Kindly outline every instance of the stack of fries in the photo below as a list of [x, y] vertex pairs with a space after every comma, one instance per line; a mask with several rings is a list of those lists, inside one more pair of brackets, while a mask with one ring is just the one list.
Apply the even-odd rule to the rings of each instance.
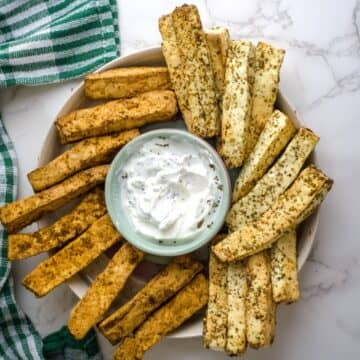
[[[0, 219], [9, 234], [8, 256], [10, 260], [23, 259], [50, 250], [56, 252], [23, 279], [23, 284], [37, 296], [43, 296], [83, 269], [113, 245], [121, 244], [103, 272], [98, 275], [84, 296], [71, 312], [68, 327], [75, 338], [82, 339], [95, 324], [112, 344], [120, 344], [114, 355], [114, 359], [142, 359], [145, 351], [207, 304], [203, 330], [205, 347], [232, 355], [242, 354], [248, 346], [258, 348], [269, 346], [274, 341], [277, 304], [296, 302], [300, 296], [297, 267], [296, 227], [318, 208], [331, 188], [332, 180], [312, 165], [304, 166], [319, 139], [310, 129], [297, 128], [287, 116], [274, 108], [277, 96], [280, 70], [285, 51], [261, 42], [256, 45], [244, 40], [231, 40], [227, 28], [203, 30], [197, 8], [186, 4], [159, 19], [163, 53], [168, 67], [136, 67], [115, 69], [87, 76], [85, 80], [85, 95], [90, 99], [103, 101], [100, 105], [74, 111], [58, 119], [55, 124], [62, 144], [76, 143], [48, 164], [29, 173], [28, 177], [35, 194], [0, 208]], [[226, 230], [212, 241], [209, 262], [209, 282], [203, 274], [203, 265], [188, 255], [175, 258], [148, 282], [132, 299], [109, 315], [109, 309], [123, 289], [128, 279], [146, 255], [122, 239], [107, 213], [102, 188], [110, 162], [121, 147], [140, 134], [139, 127], [148, 124], [171, 120], [179, 108], [189, 132], [201, 137], [216, 137], [218, 151], [229, 169], [242, 166], [232, 194], [232, 205], [226, 220]], [[47, 214], [55, 211], [81, 195], [79, 204], [52, 224], [33, 233], [17, 233], [23, 228]]]
[[291, 120], [279, 110], [274, 109], [278, 91], [279, 75], [285, 51], [262, 42], [254, 46], [250, 41], [230, 39], [228, 30], [220, 27], [204, 32], [196, 6], [185, 5], [176, 9], [170, 14], [160, 18], [159, 25], [163, 41], [162, 46], [172, 84], [182, 113], [189, 131], [204, 137], [217, 136], [217, 149], [229, 169], [242, 166], [233, 191], [233, 203], [226, 220], [228, 234], [220, 234], [212, 243], [209, 264], [209, 300], [203, 329], [205, 346], [232, 355], [242, 354], [248, 346], [259, 348], [271, 345], [275, 337], [276, 307], [278, 303], [292, 303], [300, 298], [297, 270], [296, 237], [296, 227], [318, 208], [332, 186], [332, 180], [313, 166], [303, 167], [319, 139], [311, 130], [304, 128], [297, 129]]

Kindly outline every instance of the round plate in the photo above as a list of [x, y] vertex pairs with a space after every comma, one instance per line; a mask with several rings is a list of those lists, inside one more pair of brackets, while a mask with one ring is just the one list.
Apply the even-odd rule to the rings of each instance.
[[[151, 66], [165, 65], [164, 59], [160, 47], [154, 47], [132, 53], [128, 55], [120, 57], [108, 63], [95, 72], [100, 72], [118, 67], [146, 65]], [[316, 231], [318, 226], [319, 216], [318, 210], [301, 225], [298, 234], [298, 266], [300, 271], [308, 257], [314, 242]], [[102, 254], [99, 258], [80, 273], [71, 278], [67, 283], [71, 290], [80, 298], [84, 296], [91, 282], [105, 267], [108, 261], [108, 257]], [[121, 304], [130, 299], [135, 292], [144, 284], [144, 276], [148, 277], [154, 274], [158, 269], [157, 265], [153, 265], [149, 262], [146, 267], [141, 267], [129, 281], [119, 298], [114, 305], [114, 309]], [[39, 158], [38, 166], [43, 166], [67, 148], [60, 144], [55, 127], [56, 126], [52, 125], [44, 142]], [[59, 117], [67, 114], [76, 109], [93, 106], [98, 102], [91, 101], [86, 99], [84, 93], [84, 82], [82, 82], [74, 91], [55, 118], [54, 121]], [[168, 336], [172, 338], [186, 338], [202, 336], [202, 320], [203, 314], [200, 313], [194, 317]], [[287, 115], [293, 120], [297, 127], [305, 125], [298, 119], [295, 111], [282, 94], [279, 92], [276, 104], [276, 107]], [[173, 122], [163, 123], [146, 126], [144, 130], [166, 127], [184, 127], [177, 121]], [[42, 218], [39, 222], [39, 226], [42, 227], [50, 225], [54, 219], [53, 215]], [[310, 158], [310, 162], [317, 164], [315, 152]], [[55, 215], [59, 216], [60, 211]]]

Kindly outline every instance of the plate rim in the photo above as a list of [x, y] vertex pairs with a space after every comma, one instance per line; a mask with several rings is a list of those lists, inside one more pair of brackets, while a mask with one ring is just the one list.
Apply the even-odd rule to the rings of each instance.
[[[66, 99], [60, 109], [54, 117], [53, 121], [48, 129], [38, 157], [37, 166], [39, 167], [48, 162], [47, 149], [52, 145], [55, 132], [56, 134], [55, 122], [59, 117], [65, 115], [65, 111], [79, 94], [83, 91], [85, 74], [80, 82]], [[119, 63], [129, 60], [130, 62], [132, 57], [138, 58], [138, 62], [141, 62], [141, 58], [149, 54], [153, 54], [157, 56], [162, 56], [161, 50], [161, 46], [153, 46], [136, 50], [114, 59], [105, 64], [92, 73], [97, 73], [119, 66], [123, 66]], [[306, 237], [306, 241], [305, 245], [298, 254], [298, 271], [300, 272], [309, 256], [314, 245], [319, 224], [320, 213], [320, 209], [318, 209], [311, 217], [311, 226]], [[73, 293], [80, 299], [88, 288], [85, 279], [78, 273], [65, 282]], [[277, 100], [283, 101], [287, 108], [287, 115], [290, 111], [290, 116], [294, 121], [302, 126], [307, 126], [304, 122], [298, 118], [296, 109], [290, 101], [284, 96], [279, 88]], [[202, 337], [202, 321], [198, 319], [200, 331], [186, 332], [184, 334], [178, 333], [170, 334], [166, 337], [181, 339]], [[312, 153], [312, 161], [317, 165], [316, 149]], [[44, 227], [43, 220], [37, 222], [39, 228]], [[136, 66], [136, 64], [132, 65], [128, 64], [127, 66]]]

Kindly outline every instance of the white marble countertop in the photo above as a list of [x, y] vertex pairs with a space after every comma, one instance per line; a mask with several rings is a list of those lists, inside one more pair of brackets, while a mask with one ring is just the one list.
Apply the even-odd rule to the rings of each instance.
[[[335, 186], [323, 207], [315, 248], [300, 275], [302, 298], [296, 305], [279, 307], [276, 339], [272, 349], [247, 352], [245, 359], [289, 360], [316, 359], [360, 359], [360, 227], [356, 226], [360, 212], [360, 142], [358, 137], [360, 132], [359, 109], [360, 97], [360, 2], [349, 0], [342, 1], [332, 0], [305, 1], [279, 0], [240, 1], [230, 0], [192, 1], [198, 5], [205, 26], [219, 25], [228, 27], [234, 38], [262, 39], [286, 48], [287, 52], [281, 75], [281, 89], [297, 110], [301, 119], [322, 137], [317, 149], [320, 166], [335, 179]], [[1, 91], [0, 104], [4, 121], [17, 150], [20, 170], [19, 194], [22, 198], [32, 193], [25, 174], [35, 167], [41, 146], [55, 114], [79, 81], [72, 81], [64, 84], [31, 88], [21, 87]], [[70, 309], [76, 301], [75, 297], [64, 284], [43, 299], [36, 299], [19, 285], [21, 278], [39, 261], [38, 257], [34, 259], [13, 263], [17, 300], [43, 335], [57, 329], [65, 323]], [[157, 28], [157, 20], [160, 15], [170, 11], [183, 1], [151, 1], [119, 1], [120, 11], [120, 22], [123, 54], [140, 48], [160, 44], [160, 38]], [[145, 359], [223, 359], [225, 355], [202, 349], [201, 339], [177, 340], [166, 339], [146, 354]], [[101, 341], [106, 359], [110, 357], [108, 347]]]

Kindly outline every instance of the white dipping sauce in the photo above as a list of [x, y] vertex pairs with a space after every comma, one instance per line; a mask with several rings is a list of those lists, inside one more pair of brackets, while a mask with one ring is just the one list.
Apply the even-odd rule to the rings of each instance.
[[190, 240], [195, 234], [212, 225], [213, 219], [223, 195], [222, 186], [215, 166], [208, 151], [203, 147], [195, 145], [184, 139], [177, 139], [173, 136], [163, 137], [158, 136], [141, 145], [139, 149], [128, 158], [118, 175], [121, 188], [121, 199], [124, 212], [135, 227], [136, 231], [160, 242], [179, 243]]

